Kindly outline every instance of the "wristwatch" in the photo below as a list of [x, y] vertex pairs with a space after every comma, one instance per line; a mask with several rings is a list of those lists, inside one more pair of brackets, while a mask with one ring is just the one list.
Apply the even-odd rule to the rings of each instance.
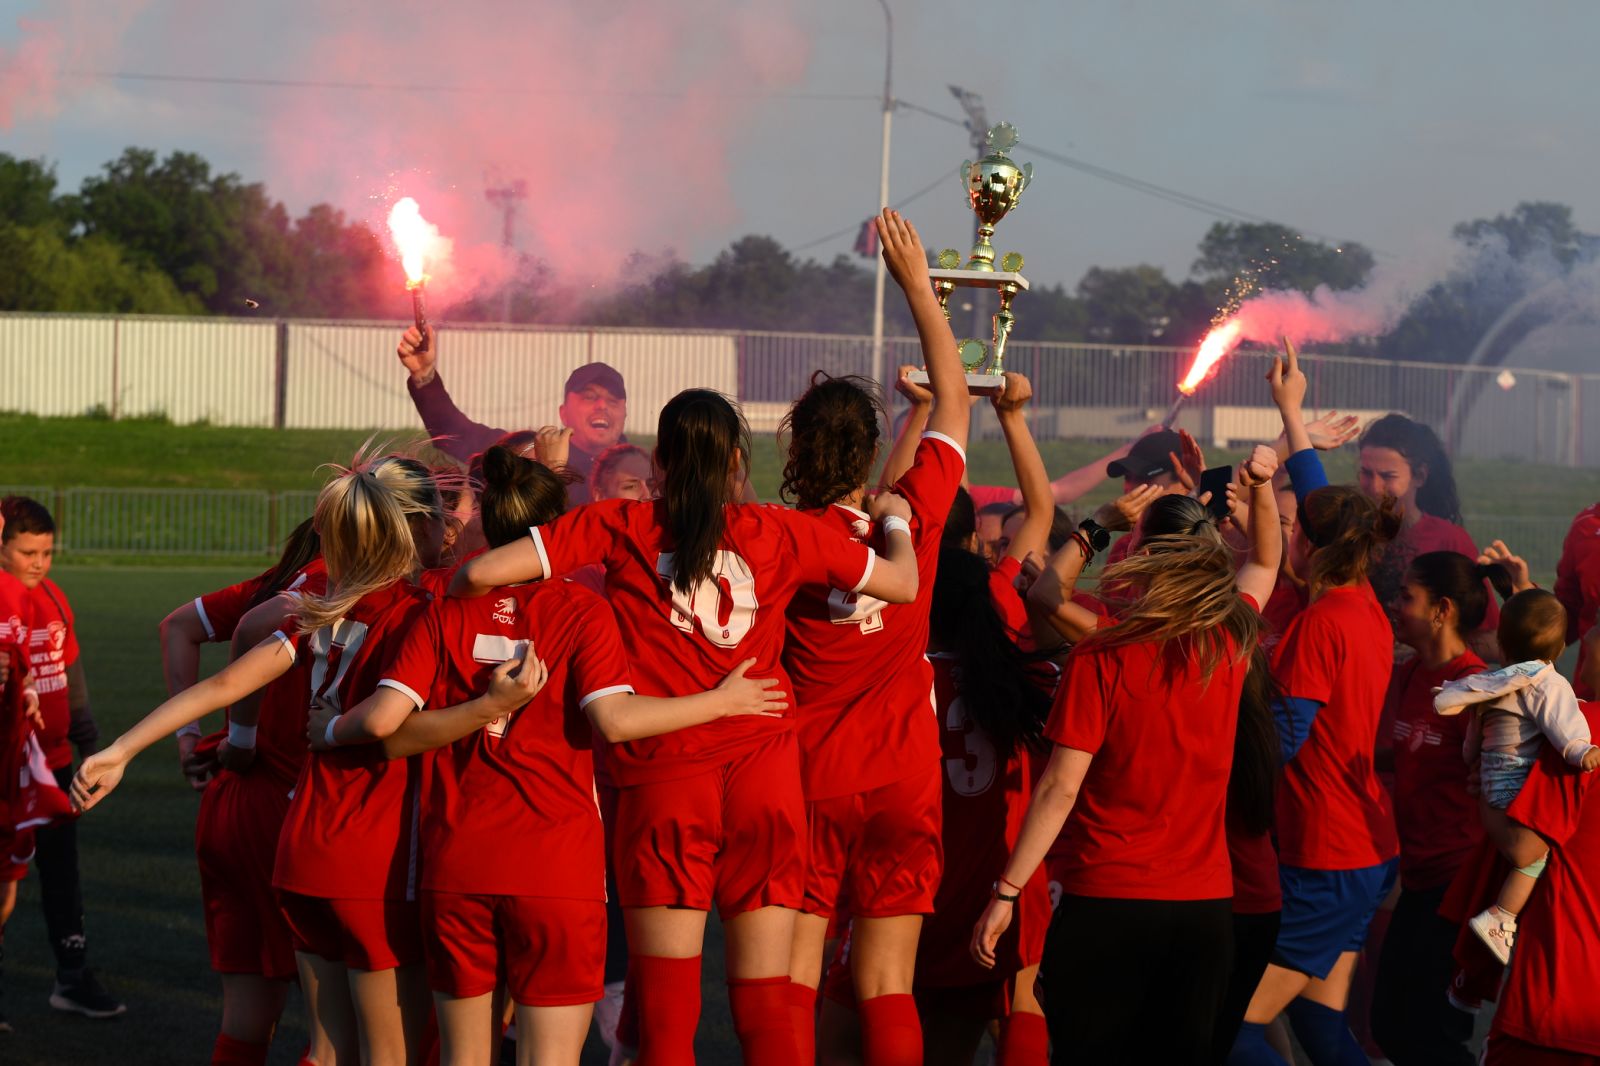
[[995, 900], [1010, 903], [1016, 903], [1020, 898], [1020, 892], [1015, 894], [1006, 894], [1002, 892], [1001, 886], [1002, 882], [998, 880], [992, 885], [992, 895]]
[[1095, 553], [1103, 552], [1109, 547], [1111, 540], [1110, 532], [1090, 518], [1081, 522], [1078, 527], [1079, 531], [1084, 533]]

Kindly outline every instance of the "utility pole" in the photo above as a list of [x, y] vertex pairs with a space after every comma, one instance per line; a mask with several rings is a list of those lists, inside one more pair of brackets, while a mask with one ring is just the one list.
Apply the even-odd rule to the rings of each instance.
[[[886, 21], [886, 53], [882, 117], [879, 211], [889, 205], [889, 178], [892, 117], [895, 105], [892, 93], [892, 56], [893, 34], [892, 15], [886, 0], [879, 0]], [[887, 396], [893, 376], [885, 356], [884, 335], [884, 309], [886, 278], [886, 267], [880, 242], [876, 265], [872, 344], [872, 367]]]
[[[514, 247], [515, 221], [518, 203], [527, 199], [527, 186], [524, 180], [518, 179], [505, 185], [487, 187], [485, 191], [486, 200], [503, 212], [503, 223], [502, 244], [509, 256]], [[512, 282], [508, 280], [502, 291], [501, 321], [505, 323], [511, 323]]]
[[[966, 114], [966, 129], [975, 152], [974, 159], [981, 158], [987, 151], [986, 137], [989, 126], [984, 102], [981, 95], [956, 85], [948, 85], [949, 89]], [[974, 288], [968, 290], [973, 306], [973, 336], [980, 340], [986, 335], [983, 326], [986, 308], [985, 290]], [[982, 222], [974, 215], [974, 245], [979, 241], [978, 228]]]

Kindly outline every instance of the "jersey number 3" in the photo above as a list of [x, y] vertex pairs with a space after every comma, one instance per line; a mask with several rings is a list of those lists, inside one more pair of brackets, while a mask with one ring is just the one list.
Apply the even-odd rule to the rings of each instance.
[[987, 791], [995, 781], [998, 768], [997, 753], [991, 740], [971, 719], [964, 707], [961, 699], [957, 697], [948, 704], [944, 724], [947, 731], [961, 734], [965, 754], [959, 757], [947, 757], [944, 761], [947, 777], [953, 790], [962, 796], [977, 796]]
[[717, 550], [713, 561], [711, 577], [697, 582], [686, 595], [672, 585], [673, 553], [659, 553], [656, 566], [658, 575], [668, 584], [672, 599], [672, 623], [682, 631], [692, 633], [697, 626], [707, 640], [720, 647], [735, 648], [751, 630], [758, 606], [753, 572], [747, 562], [735, 552]]

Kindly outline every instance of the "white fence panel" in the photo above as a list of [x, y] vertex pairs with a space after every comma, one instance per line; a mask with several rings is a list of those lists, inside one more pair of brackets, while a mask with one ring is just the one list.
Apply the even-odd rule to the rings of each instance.
[[406, 389], [406, 375], [394, 353], [401, 326], [292, 323], [288, 325], [284, 422], [285, 428], [334, 428], [343, 429], [396, 428], [416, 425], [418, 420]]
[[[552, 331], [449, 329], [440, 332], [440, 373], [457, 405], [473, 420], [510, 431], [557, 424], [564, 382], [573, 369], [589, 360], [589, 336], [583, 331]], [[413, 411], [410, 424], [418, 424]]]
[[113, 317], [87, 316], [0, 314], [0, 409], [49, 416], [80, 415], [97, 406], [109, 411], [114, 408], [114, 353], [121, 322]]
[[220, 319], [129, 318], [121, 320], [118, 360], [118, 412], [125, 415], [163, 413], [179, 424], [205, 421], [228, 426], [269, 426], [273, 423], [275, 402], [276, 324]]

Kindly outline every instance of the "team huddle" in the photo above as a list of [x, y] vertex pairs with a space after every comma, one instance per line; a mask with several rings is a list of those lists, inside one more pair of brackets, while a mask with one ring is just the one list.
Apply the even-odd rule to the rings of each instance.
[[[707, 917], [715, 907], [725, 932], [728, 1007], [747, 1063], [972, 1064], [989, 1038], [1002, 1066], [1063, 1062], [1284, 1063], [1288, 1028], [1318, 1066], [1367, 1061], [1347, 1010], [1353, 987], [1368, 987], [1372, 1039], [1393, 1062], [1471, 1062], [1472, 1011], [1499, 997], [1487, 1062], [1579, 1062], [1600, 1055], [1600, 1028], [1582, 999], [1600, 980], [1600, 940], [1584, 879], [1599, 877], [1600, 813], [1579, 803], [1600, 751], [1591, 741], [1600, 656], [1584, 654], [1576, 690], [1550, 664], [1595, 621], [1600, 562], [1571, 540], [1558, 595], [1533, 587], [1525, 564], [1499, 541], [1481, 556], [1461, 528], [1448, 461], [1427, 427], [1390, 415], [1361, 434], [1361, 487], [1329, 485], [1317, 453], [1354, 439], [1354, 419], [1303, 417], [1306, 380], [1290, 347], [1269, 380], [1285, 433], [1215, 480], [1189, 435], [1154, 431], [1099, 463], [1088, 482], [1121, 475], [1126, 492], [1075, 526], [1057, 506], [1081, 494], [1082, 471], [1052, 482], [1028, 429], [1029, 382], [1011, 373], [993, 404], [1017, 477], [1014, 491], [966, 484], [972, 402], [915, 228], [888, 210], [877, 227], [921, 338], [929, 385], [897, 381], [911, 408], [884, 457], [872, 383], [818, 373], [785, 417], [784, 507], [754, 500], [748, 431], [734, 402], [707, 389], [682, 391], [661, 410], [653, 455], [619, 440], [621, 378], [585, 367], [568, 385], [567, 428], [508, 434], [444, 470], [404, 454], [364, 454], [330, 479], [272, 569], [175, 609], [161, 628], [170, 699], [76, 770], [70, 798], [84, 812], [107, 800], [136, 754], [173, 733], [201, 800], [196, 836], [208, 945], [225, 994], [213, 1063], [262, 1063], [295, 981], [311, 1022], [304, 1062], [489, 1064], [511, 1033], [518, 1063], [576, 1063], [594, 1023], [618, 1062], [693, 1063]], [[438, 385], [414, 328], [399, 344], [417, 398]], [[198, 646], [230, 641], [230, 665], [200, 680]], [[199, 719], [226, 708], [226, 732], [200, 736]], [[1103, 555], [1094, 589], [1080, 578]]]

